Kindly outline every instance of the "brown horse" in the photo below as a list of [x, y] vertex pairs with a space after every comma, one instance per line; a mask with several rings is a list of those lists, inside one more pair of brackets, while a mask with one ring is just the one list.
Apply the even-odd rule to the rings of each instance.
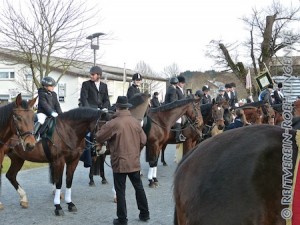
[[[183, 143], [183, 150], [182, 154], [183, 156], [191, 149], [197, 144], [201, 142], [202, 138], [207, 138], [212, 136], [211, 132], [214, 127], [217, 130], [223, 130], [225, 126], [224, 111], [226, 110], [230, 113], [228, 109], [228, 101], [223, 101], [217, 104], [213, 98], [213, 103], [209, 104], [199, 105], [200, 110], [199, 115], [199, 121], [201, 120], [200, 115], [201, 114], [203, 123], [198, 122], [198, 127], [191, 126], [187, 126], [187, 127], [183, 129], [183, 135], [188, 138]], [[165, 144], [162, 148], [161, 155], [161, 161], [165, 167], [167, 164], [165, 160], [164, 154], [167, 144], [176, 144], [175, 136], [175, 132], [173, 130], [170, 134], [169, 138]]]
[[77, 108], [61, 114], [55, 119], [55, 125], [50, 131], [51, 135], [47, 138], [43, 139], [36, 144], [33, 150], [29, 152], [25, 152], [18, 146], [14, 147], [13, 151], [9, 151], [7, 154], [11, 160], [11, 164], [6, 176], [19, 194], [21, 199], [20, 203], [22, 207], [28, 207], [28, 200], [25, 192], [16, 180], [16, 176], [26, 160], [34, 162], [49, 162], [51, 175], [51, 182], [56, 185], [56, 190], [54, 199], [55, 211], [55, 215], [63, 215], [64, 213], [60, 204], [60, 197], [64, 167], [66, 164], [66, 187], [65, 200], [68, 205], [68, 210], [71, 212], [78, 211], [71, 199], [71, 190], [74, 173], [85, 145], [85, 134], [89, 131], [93, 132], [95, 129], [99, 120], [108, 120], [108, 114], [99, 110], [87, 108]]
[[244, 111], [247, 121], [252, 124], [266, 124], [275, 125], [274, 119], [275, 117], [275, 112], [273, 108], [268, 104], [266, 104], [261, 101], [257, 102], [255, 102], [246, 104], [237, 108], [242, 108]]
[[[146, 92], [144, 93], [138, 93], [133, 96], [129, 101], [132, 105], [133, 106], [129, 109], [133, 117], [135, 117], [137, 120], [142, 121], [148, 108], [150, 99], [151, 96]], [[107, 184], [107, 180], [106, 180], [104, 167], [106, 156], [107, 154], [111, 154], [107, 150], [104, 154], [100, 154], [97, 156], [93, 157], [92, 164], [91, 169], [90, 167], [89, 180], [90, 178], [89, 185], [91, 186], [95, 186], [95, 183], [93, 177], [95, 175], [100, 175], [101, 179], [102, 179], [101, 183], [103, 184]], [[99, 130], [101, 126], [98, 126]]]
[[[4, 148], [9, 147], [13, 147], [8, 144], [10, 140], [14, 140], [14, 145], [21, 147], [22, 151], [28, 151], [32, 150], [35, 145], [36, 141], [33, 134], [34, 128], [34, 114], [33, 107], [36, 101], [36, 98], [28, 101], [22, 100], [21, 94], [19, 94], [14, 102], [8, 104], [0, 107], [0, 168], [0, 186], [1, 184], [1, 174], [2, 164], [4, 156]], [[0, 209], [4, 208], [2, 203], [0, 201]]]
[[202, 116], [199, 110], [199, 104], [197, 108], [196, 102], [199, 101], [191, 97], [186, 99], [180, 100], [155, 108], [149, 109], [147, 116], [147, 123], [144, 129], [147, 136], [146, 151], [146, 161], [149, 162], [150, 167], [148, 173], [149, 186], [153, 187], [158, 185], [157, 174], [157, 164], [159, 155], [161, 150], [168, 140], [170, 136], [171, 128], [175, 123], [178, 119], [184, 115], [193, 123], [197, 126], [197, 124], [202, 124]]
[[[286, 207], [281, 204], [282, 192], [282, 177], [283, 179], [282, 161], [284, 157], [283, 149], [283, 138], [288, 142], [290, 147], [289, 151], [292, 156], [290, 163], [295, 164], [297, 154], [299, 154], [295, 139], [296, 130], [289, 130], [291, 137], [284, 135], [285, 130], [278, 126], [264, 125], [254, 125], [230, 130], [207, 140], [201, 143], [180, 162], [175, 172], [174, 179], [174, 193], [175, 205], [174, 224], [183, 225], [239, 225], [243, 224], [252, 225], [286, 225], [285, 220], [280, 217], [282, 209]], [[292, 175], [288, 178], [293, 180]]]

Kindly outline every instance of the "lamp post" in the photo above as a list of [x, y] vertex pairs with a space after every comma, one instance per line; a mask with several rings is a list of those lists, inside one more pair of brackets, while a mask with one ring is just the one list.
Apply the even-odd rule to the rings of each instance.
[[93, 34], [88, 36], [86, 39], [91, 40], [91, 49], [95, 50], [94, 51], [94, 67], [96, 64], [96, 50], [99, 50], [99, 37], [103, 35], [105, 35], [105, 33], [95, 33]]

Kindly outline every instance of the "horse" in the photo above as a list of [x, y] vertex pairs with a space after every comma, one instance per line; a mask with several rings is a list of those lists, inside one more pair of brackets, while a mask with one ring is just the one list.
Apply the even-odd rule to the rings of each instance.
[[[129, 109], [133, 117], [142, 122], [146, 112], [148, 110], [150, 98], [151, 97], [147, 92], [143, 93], [138, 93], [129, 99], [129, 103], [133, 106]], [[102, 184], [107, 184], [107, 180], [105, 176], [104, 166], [106, 157], [107, 154], [111, 154], [107, 151], [103, 154], [99, 154], [98, 156], [94, 157], [93, 156], [92, 165], [90, 168], [89, 177], [90, 181], [89, 182], [89, 186], [95, 186], [95, 183], [93, 177], [95, 175], [100, 175]], [[102, 128], [98, 125], [98, 129]]]
[[268, 104], [263, 103], [262, 101], [258, 101], [258, 102], [249, 103], [239, 107], [237, 107], [243, 109], [246, 117], [247, 121], [252, 124], [268, 124], [275, 125], [274, 119], [275, 117], [275, 112], [273, 108]]
[[144, 130], [147, 136], [146, 151], [146, 161], [149, 162], [150, 167], [148, 173], [149, 187], [153, 187], [158, 186], [157, 173], [157, 164], [160, 151], [165, 144], [169, 138], [172, 127], [178, 119], [184, 115], [186, 115], [189, 120], [196, 124], [202, 120], [202, 117], [197, 108], [195, 104], [198, 101], [192, 97], [184, 99], [175, 101], [171, 103], [166, 104], [156, 108], [149, 108], [147, 115], [147, 122], [145, 126], [144, 125]]
[[[228, 101], [225, 100], [218, 103], [213, 99], [212, 103], [200, 105], [200, 109], [199, 116], [202, 116], [203, 123], [198, 122], [198, 128], [193, 128], [193, 126], [183, 129], [183, 134], [187, 139], [183, 144], [183, 150], [182, 155], [184, 155], [197, 144], [201, 142], [202, 140], [218, 133], [222, 132], [227, 122], [228, 124], [232, 117], [232, 115], [229, 110], [229, 106]], [[165, 149], [168, 144], [176, 144], [175, 136], [175, 132], [170, 132], [170, 137], [166, 144], [162, 147], [161, 156], [161, 161], [164, 166], [167, 166], [164, 155]], [[227, 113], [225, 120], [225, 112]]]
[[71, 191], [73, 176], [84, 148], [85, 142], [85, 136], [88, 131], [95, 132], [98, 121], [109, 120], [109, 114], [97, 109], [85, 108], [76, 108], [58, 115], [54, 121], [54, 127], [50, 131], [50, 136], [39, 141], [35, 146], [31, 152], [24, 152], [19, 146], [15, 146], [12, 151], [8, 149], [7, 155], [11, 160], [11, 164], [7, 172], [6, 176], [19, 194], [20, 198], [20, 203], [23, 208], [28, 208], [28, 199], [25, 191], [17, 181], [16, 177], [23, 165], [25, 160], [42, 163], [49, 162], [51, 183], [55, 184], [56, 188], [54, 200], [55, 211], [55, 215], [60, 216], [65, 214], [60, 204], [60, 197], [64, 167], [66, 166], [66, 185], [65, 200], [68, 206], [68, 211], [76, 213], [77, 209], [71, 198]]
[[[213, 99], [212, 103], [208, 104], [201, 105], [201, 111], [203, 118], [204, 124], [203, 135], [203, 139], [206, 139], [219, 133], [222, 132], [225, 126], [224, 113], [226, 108], [226, 112], [228, 112], [231, 114], [228, 108], [227, 109], [226, 101], [218, 102], [218, 103]], [[223, 105], [226, 105], [224, 109]]]
[[[186, 139], [183, 143], [183, 155], [184, 155], [197, 144], [201, 141], [203, 125], [204, 125], [202, 115], [200, 109], [200, 103], [201, 99], [200, 99], [195, 102], [195, 106], [197, 110], [197, 114], [198, 120], [197, 120], [193, 122], [187, 119], [184, 120], [182, 129], [182, 133], [186, 138]], [[171, 129], [171, 131], [169, 134], [169, 138], [163, 146], [161, 150], [161, 161], [164, 166], [167, 166], [167, 163], [165, 162], [165, 158], [164, 156], [165, 150], [168, 144], [176, 144], [176, 133], [174, 129]]]
[[[1, 174], [2, 164], [4, 157], [4, 151], [2, 148], [9, 145], [8, 143], [12, 138], [15, 142], [15, 146], [20, 145], [23, 151], [28, 151], [32, 150], [36, 143], [34, 135], [34, 113], [33, 108], [36, 101], [37, 97], [34, 98], [28, 101], [22, 100], [22, 95], [18, 94], [14, 102], [4, 105], [0, 107], [0, 148], [1, 146], [0, 153], [0, 186], [1, 184]], [[4, 208], [3, 204], [0, 201], [0, 209]]]
[[[281, 204], [282, 195], [284, 190], [282, 189], [283, 169], [283, 159], [289, 160], [289, 164], [295, 165], [296, 157], [299, 153], [295, 138], [297, 130], [290, 130], [288, 136], [281, 127], [264, 124], [243, 127], [227, 131], [221, 134], [207, 140], [197, 145], [195, 149], [185, 156], [178, 165], [174, 174], [174, 187], [173, 192], [175, 203], [174, 220], [174, 224], [179, 225], [238, 225], [243, 224], [286, 225], [285, 220], [281, 218], [280, 214], [285, 206]], [[283, 152], [283, 142], [286, 142], [286, 152]], [[290, 153], [291, 157], [283, 155], [288, 152]], [[288, 178], [293, 180], [292, 175]]]

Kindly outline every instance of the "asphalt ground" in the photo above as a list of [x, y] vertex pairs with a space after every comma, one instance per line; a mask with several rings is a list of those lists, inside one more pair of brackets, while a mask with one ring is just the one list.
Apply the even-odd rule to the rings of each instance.
[[[2, 175], [2, 184], [0, 196], [1, 201], [4, 205], [4, 209], [0, 211], [0, 225], [33, 225], [31, 224], [39, 225], [101, 225], [112, 224], [113, 219], [116, 218], [116, 205], [113, 201], [112, 185], [113, 183], [111, 168], [105, 164], [106, 177], [109, 183], [102, 185], [100, 177], [93, 177], [97, 186], [93, 187], [88, 186], [89, 181], [88, 174], [90, 169], [82, 167], [84, 163], [80, 162], [75, 172], [72, 189], [72, 201], [79, 210], [75, 213], [68, 212], [66, 203], [62, 199], [61, 204], [64, 211], [64, 216], [54, 216], [53, 194], [52, 196], [53, 187], [49, 182], [49, 176], [48, 167], [41, 168], [22, 171], [18, 174], [18, 181], [26, 192], [29, 202], [29, 208], [23, 209], [19, 204], [19, 196], [13, 187], [4, 175]], [[128, 178], [127, 185], [126, 194], [128, 218], [128, 224], [135, 225], [169, 225], [173, 224], [174, 204], [172, 190], [173, 174], [177, 165], [174, 160], [175, 150], [175, 145], [168, 145], [165, 155], [168, 166], [163, 166], [159, 161], [157, 176], [160, 186], [156, 188], [149, 188], [148, 185], [147, 175], [149, 167], [144, 158], [144, 149], [141, 155], [142, 172], [143, 174], [142, 178], [149, 206], [150, 214], [150, 220], [144, 223], [138, 219], [139, 211], [136, 203], [134, 190]], [[64, 179], [62, 191], [64, 192], [65, 188], [65, 181]], [[106, 161], [110, 166], [110, 160], [108, 156]]]

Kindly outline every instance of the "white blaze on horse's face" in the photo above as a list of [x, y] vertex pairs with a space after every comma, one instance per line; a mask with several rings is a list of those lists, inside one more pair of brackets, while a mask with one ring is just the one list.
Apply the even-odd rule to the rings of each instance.
[[221, 109], [221, 107], [219, 105], [218, 108], [219, 112]]

